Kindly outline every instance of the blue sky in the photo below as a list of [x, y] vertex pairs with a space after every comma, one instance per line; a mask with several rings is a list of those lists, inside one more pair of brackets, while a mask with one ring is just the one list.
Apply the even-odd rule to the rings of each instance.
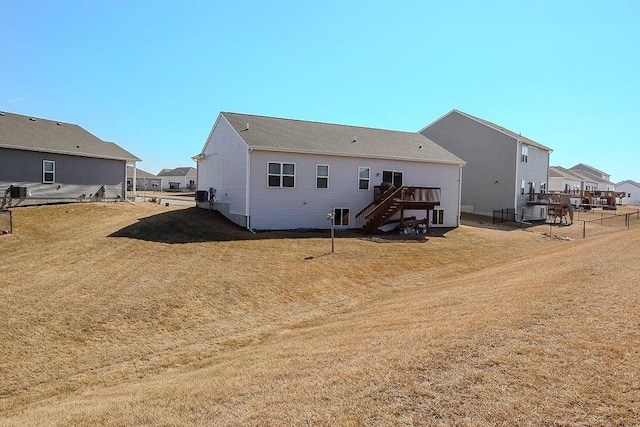
[[220, 110], [409, 131], [417, 131], [455, 108], [499, 124], [552, 148], [551, 164], [568, 167], [584, 162], [611, 174], [613, 182], [629, 179], [640, 181], [640, 139], [636, 133], [640, 120], [640, 1], [397, 1], [133, 1], [0, 1], [0, 110], [78, 124], [102, 139], [115, 142], [144, 160], [138, 166], [154, 174], [164, 168], [195, 165], [190, 157], [200, 152]]

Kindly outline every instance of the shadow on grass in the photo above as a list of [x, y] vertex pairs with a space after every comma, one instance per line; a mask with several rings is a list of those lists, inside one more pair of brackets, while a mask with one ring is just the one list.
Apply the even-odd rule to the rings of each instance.
[[[134, 239], [160, 243], [175, 244], [206, 242], [216, 242], [250, 240], [278, 239], [330, 238], [330, 230], [317, 230], [258, 231], [254, 233], [233, 223], [218, 212], [192, 207], [167, 212], [142, 218], [137, 222], [113, 233], [108, 237]], [[395, 231], [385, 233], [381, 232], [371, 235], [367, 235], [351, 230], [335, 230], [335, 238], [357, 238], [375, 242], [402, 243], [417, 243], [427, 241], [429, 237], [442, 237], [450, 229], [433, 229], [426, 234], [402, 235]]]
[[[309, 238], [329, 238], [329, 230], [305, 230], [252, 232], [233, 223], [218, 212], [193, 207], [171, 211], [142, 218], [137, 222], [110, 234], [109, 237], [120, 238], [126, 238], [170, 244], [182, 244], [187, 243], [274, 239]], [[336, 238], [353, 238], [361, 235], [349, 230], [336, 230]]]

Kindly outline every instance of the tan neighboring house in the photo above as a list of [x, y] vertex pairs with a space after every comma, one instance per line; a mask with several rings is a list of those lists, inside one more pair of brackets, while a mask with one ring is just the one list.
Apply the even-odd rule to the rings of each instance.
[[[136, 191], [161, 191], [161, 179], [155, 175], [143, 170], [135, 168]], [[134, 170], [133, 166], [127, 166], [127, 191], [133, 191]]]

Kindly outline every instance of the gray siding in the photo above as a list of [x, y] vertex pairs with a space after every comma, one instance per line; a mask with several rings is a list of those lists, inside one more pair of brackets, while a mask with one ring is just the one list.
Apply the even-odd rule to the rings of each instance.
[[516, 193], [520, 187], [520, 182], [516, 183], [516, 163], [519, 159], [518, 145], [513, 138], [456, 112], [453, 112], [421, 131], [423, 135], [467, 162], [463, 170], [461, 205], [468, 211], [483, 215], [492, 215], [494, 209], [514, 208]]
[[[79, 199], [84, 193], [86, 200], [91, 195], [95, 195], [104, 184], [106, 192], [106, 198], [124, 197], [126, 178], [126, 162], [122, 160], [113, 160], [75, 156], [8, 149], [0, 149], [0, 197], [4, 196], [6, 190], [10, 185], [27, 187], [33, 202], [42, 203], [47, 199], [52, 202]], [[43, 182], [43, 160], [55, 161], [55, 182], [51, 184]], [[33, 204], [28, 199], [20, 204]]]

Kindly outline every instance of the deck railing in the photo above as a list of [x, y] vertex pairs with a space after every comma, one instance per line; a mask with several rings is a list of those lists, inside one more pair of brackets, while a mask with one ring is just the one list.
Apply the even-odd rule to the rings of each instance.
[[418, 209], [424, 208], [425, 205], [430, 206], [436, 206], [440, 204], [441, 196], [441, 189], [434, 187], [408, 186], [403, 186], [396, 189], [392, 187], [380, 193], [377, 198], [358, 213], [355, 218], [357, 228], [363, 228], [371, 220], [373, 216], [389, 209], [394, 203], [403, 205], [408, 208], [414, 207]]

